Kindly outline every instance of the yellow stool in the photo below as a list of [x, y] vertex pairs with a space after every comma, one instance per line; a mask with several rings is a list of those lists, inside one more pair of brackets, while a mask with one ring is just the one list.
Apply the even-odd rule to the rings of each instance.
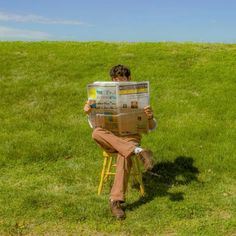
[[[100, 181], [98, 188], [98, 195], [100, 195], [103, 187], [106, 181], [108, 180], [109, 176], [115, 175], [115, 172], [112, 172], [111, 169], [112, 167], [116, 167], [117, 166], [113, 163], [115, 155], [116, 154], [108, 153], [105, 151], [103, 151], [103, 155], [104, 159], [103, 166], [101, 174]], [[132, 165], [131, 172], [130, 174], [133, 178], [139, 185], [140, 192], [141, 196], [144, 196], [145, 193], [142, 178], [142, 173], [140, 167], [138, 158], [134, 155], [130, 158], [132, 158]]]

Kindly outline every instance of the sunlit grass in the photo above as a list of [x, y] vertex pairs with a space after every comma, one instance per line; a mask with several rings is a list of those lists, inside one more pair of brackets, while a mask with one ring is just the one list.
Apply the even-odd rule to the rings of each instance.
[[[108, 43], [40, 42], [34, 43], [12, 42], [0, 42], [0, 166], [1, 170], [0, 183], [0, 234], [7, 235], [17, 234], [80, 235], [112, 234], [131, 235], [230, 235], [236, 232], [236, 160], [235, 156], [236, 124], [235, 114], [236, 94], [236, 45], [213, 44], [141, 43]], [[152, 149], [157, 163], [154, 169], [156, 176], [144, 175], [147, 196], [141, 200], [136, 189], [129, 189], [126, 207], [126, 221], [118, 222], [111, 218], [108, 206], [108, 186], [100, 197], [96, 195], [100, 172], [102, 165], [102, 157], [99, 149], [91, 139], [91, 131], [82, 110], [86, 97], [86, 85], [97, 80], [109, 80], [109, 67], [119, 63], [130, 65], [133, 81], [149, 80], [151, 88], [151, 102], [158, 124], [157, 130], [142, 138], [142, 146]]]

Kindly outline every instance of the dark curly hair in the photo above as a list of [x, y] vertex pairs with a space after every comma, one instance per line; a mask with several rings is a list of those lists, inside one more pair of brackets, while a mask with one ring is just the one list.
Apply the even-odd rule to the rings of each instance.
[[131, 74], [131, 73], [129, 68], [123, 65], [122, 65], [118, 64], [120, 65], [113, 66], [110, 71], [110, 74], [111, 78], [115, 78], [119, 76], [124, 76], [128, 78]]

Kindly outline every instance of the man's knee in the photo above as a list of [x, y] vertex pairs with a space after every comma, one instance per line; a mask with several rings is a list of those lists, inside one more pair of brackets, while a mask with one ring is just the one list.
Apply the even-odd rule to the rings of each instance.
[[101, 134], [103, 130], [102, 128], [95, 128], [92, 133], [92, 137], [95, 141], [96, 140], [100, 139], [101, 135]]

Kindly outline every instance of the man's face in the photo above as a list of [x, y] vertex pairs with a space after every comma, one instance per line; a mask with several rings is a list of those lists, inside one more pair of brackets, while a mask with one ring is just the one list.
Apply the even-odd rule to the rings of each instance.
[[123, 76], [118, 76], [116, 77], [115, 77], [111, 80], [118, 82], [124, 82], [132, 80], [131, 79], [130, 75], [129, 77]]

